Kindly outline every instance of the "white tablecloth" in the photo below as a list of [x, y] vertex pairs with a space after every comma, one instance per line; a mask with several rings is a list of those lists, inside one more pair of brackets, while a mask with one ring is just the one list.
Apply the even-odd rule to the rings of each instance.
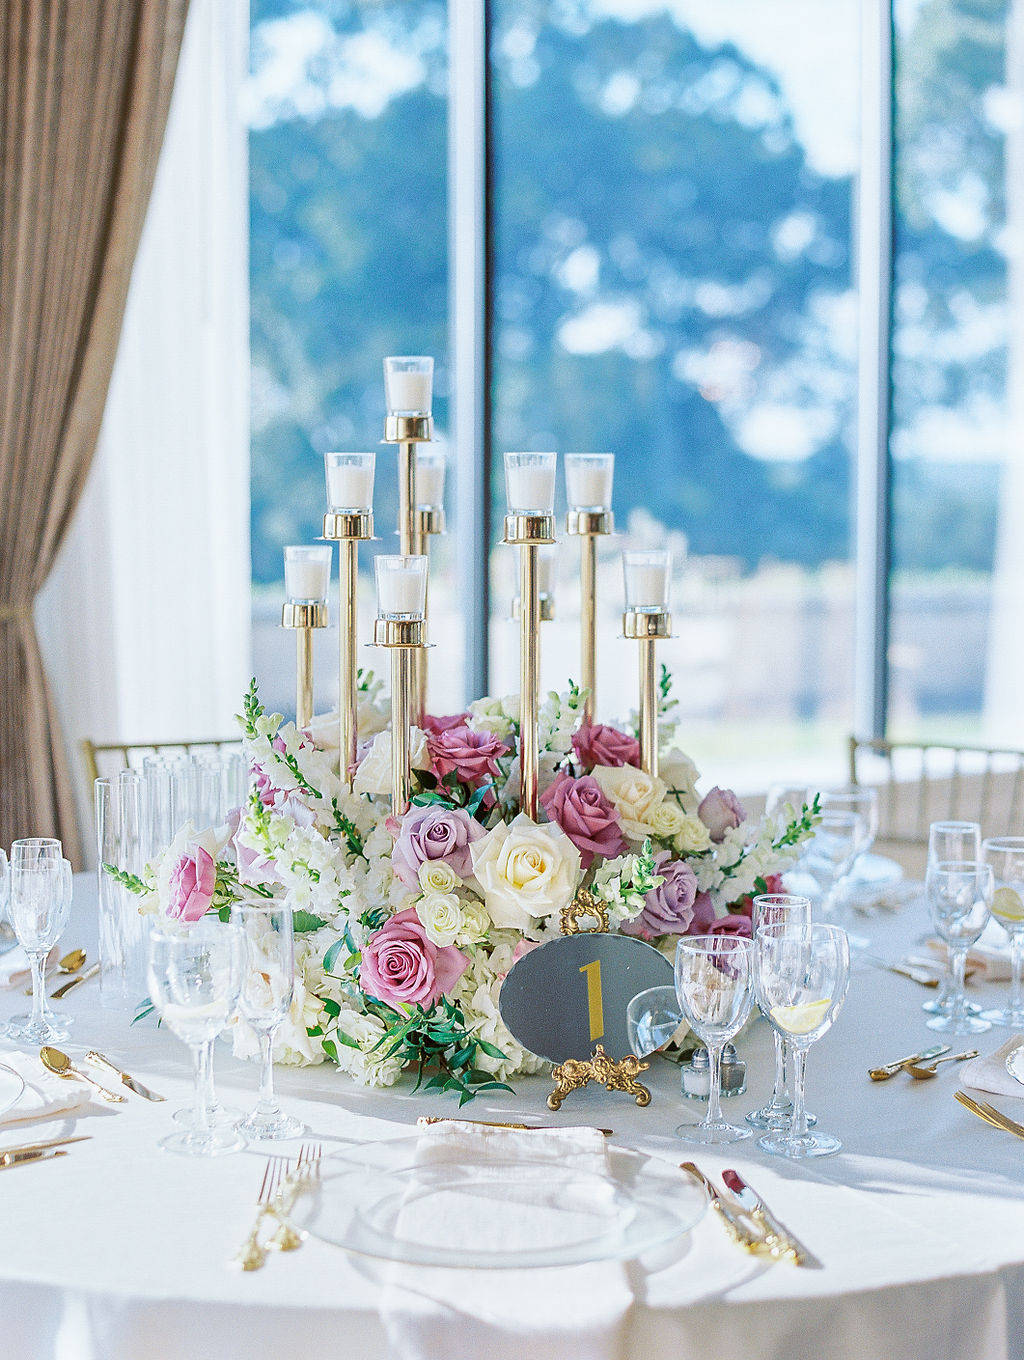
[[[694, 1158], [709, 1172], [736, 1165], [822, 1260], [823, 1270], [801, 1270], [748, 1257], [727, 1241], [714, 1217], [706, 1216], [670, 1262], [653, 1273], [629, 1266], [635, 1304], [602, 1342], [529, 1333], [507, 1339], [509, 1354], [591, 1360], [597, 1353], [657, 1360], [821, 1360], [825, 1355], [860, 1360], [1024, 1360], [1024, 1143], [984, 1125], [952, 1100], [958, 1077], [950, 1064], [935, 1081], [871, 1083], [866, 1068], [934, 1041], [919, 1005], [929, 994], [908, 980], [874, 970], [856, 972], [841, 1019], [809, 1055], [808, 1098], [823, 1127], [842, 1135], [845, 1150], [839, 1156], [794, 1164], [763, 1155], [752, 1141], [708, 1152], [679, 1143], [672, 1130], [703, 1107], [679, 1099], [677, 1069], [661, 1061], [651, 1073], [654, 1102], [642, 1111], [624, 1096], [589, 1089], [571, 1096], [555, 1117], [543, 1107], [549, 1083], [539, 1078], [521, 1082], [515, 1095], [482, 1095], [466, 1113], [479, 1119], [537, 1116], [540, 1121], [612, 1126], [617, 1138], [672, 1161]], [[96, 1046], [170, 1098], [165, 1104], [89, 1105], [70, 1127], [93, 1136], [60, 1161], [0, 1174], [0, 1356], [21, 1360], [276, 1360], [287, 1354], [374, 1358], [394, 1354], [379, 1307], [385, 1283], [378, 1268], [314, 1240], [249, 1275], [227, 1265], [249, 1225], [265, 1159], [255, 1151], [204, 1162], [164, 1154], [156, 1144], [191, 1091], [188, 1051], [150, 1019], [130, 1029], [126, 1017], [100, 1008], [96, 981], [74, 991], [65, 1003], [77, 1016], [72, 1055]], [[279, 1090], [321, 1143], [402, 1136], [422, 1113], [457, 1113], [452, 1098], [411, 1092], [411, 1083], [385, 1092], [367, 1091], [325, 1068], [278, 1071]], [[771, 1035], [761, 1021], [740, 1042], [749, 1067], [749, 1092], [726, 1106], [737, 1119], [764, 1100], [771, 1077]], [[875, 951], [895, 956], [927, 927], [923, 906], [911, 903], [897, 917], [870, 922]], [[253, 1100], [256, 1073], [221, 1050], [216, 1073], [221, 1097], [244, 1108]], [[65, 946], [94, 944], [95, 886], [82, 877]], [[560, 1289], [558, 1270], [518, 1276], [523, 1318]], [[438, 1360], [467, 1360], [456, 1335], [437, 1347]], [[1, 993], [0, 1017], [12, 1013], [26, 998]], [[0, 1130], [0, 1146], [23, 1141], [23, 1130]], [[995, 1050], [1007, 1032], [994, 1030], [979, 1043]], [[1006, 986], [987, 986], [973, 994], [996, 1001]], [[498, 1337], [487, 1360], [503, 1353]]]

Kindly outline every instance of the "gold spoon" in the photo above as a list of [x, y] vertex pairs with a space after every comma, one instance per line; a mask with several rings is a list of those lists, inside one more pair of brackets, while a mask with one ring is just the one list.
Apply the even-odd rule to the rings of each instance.
[[87, 1082], [96, 1088], [103, 1098], [112, 1103], [123, 1103], [126, 1097], [112, 1092], [88, 1074], [74, 1067], [69, 1057], [60, 1050], [49, 1046], [45, 1046], [40, 1049], [40, 1058], [44, 1066], [54, 1074], [63, 1077], [77, 1077]]
[[[87, 952], [83, 949], [76, 949], [67, 954], [62, 958], [51, 968], [44, 973], [44, 980], [50, 979], [57, 974], [71, 975], [78, 972], [84, 964]], [[32, 989], [30, 985], [25, 990], [25, 995], [31, 995]]]
[[929, 1080], [937, 1075], [936, 1068], [941, 1063], [951, 1061], [959, 1061], [978, 1057], [978, 1050], [971, 1050], [938, 1058], [927, 1065], [906, 1064], [903, 1070], [916, 1080]]

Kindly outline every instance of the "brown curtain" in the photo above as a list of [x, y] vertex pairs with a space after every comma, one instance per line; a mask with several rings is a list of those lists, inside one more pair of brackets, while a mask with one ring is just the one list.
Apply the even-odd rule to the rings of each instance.
[[76, 509], [97, 441], [134, 261], [166, 121], [189, 0], [0, 0], [0, 845], [26, 835], [58, 835], [76, 865], [81, 857], [69, 771], [33, 624], [32, 603], [46, 579]]

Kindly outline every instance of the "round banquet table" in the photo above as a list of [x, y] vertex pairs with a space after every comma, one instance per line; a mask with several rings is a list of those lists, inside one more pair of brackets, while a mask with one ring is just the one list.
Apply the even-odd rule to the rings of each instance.
[[[655, 1098], [646, 1110], [619, 1094], [590, 1089], [571, 1095], [556, 1116], [543, 1106], [550, 1083], [539, 1077], [476, 1099], [465, 1113], [472, 1118], [609, 1126], [617, 1139], [672, 1162], [693, 1159], [712, 1175], [735, 1165], [820, 1260], [821, 1269], [801, 1269], [747, 1255], [730, 1242], [712, 1214], [656, 1261], [467, 1274], [462, 1303], [435, 1304], [429, 1268], [405, 1274], [402, 1287], [417, 1300], [412, 1327], [388, 1270], [312, 1238], [293, 1254], [273, 1254], [263, 1270], [245, 1274], [229, 1265], [252, 1221], [267, 1148], [201, 1162], [161, 1152], [156, 1144], [191, 1091], [188, 1050], [151, 1019], [129, 1028], [128, 1016], [100, 1008], [97, 981], [81, 985], [63, 1003], [77, 1018], [69, 1053], [77, 1057], [93, 1046], [169, 1098], [164, 1104], [88, 1105], [59, 1129], [91, 1135], [58, 1161], [15, 1168], [0, 1178], [0, 1354], [16, 1360], [275, 1360], [297, 1353], [319, 1357], [436, 1357], [440, 1360], [639, 1357], [649, 1360], [819, 1360], [825, 1356], [877, 1360], [1024, 1360], [1024, 1144], [975, 1118], [952, 1100], [958, 1077], [952, 1064], [931, 1082], [870, 1082], [866, 1068], [935, 1042], [919, 1006], [929, 994], [907, 979], [874, 969], [856, 970], [838, 1024], [809, 1053], [808, 1098], [823, 1128], [840, 1134], [845, 1148], [836, 1156], [792, 1164], [761, 1153], [753, 1140], [718, 1150], [681, 1144], [674, 1125], [704, 1107], [679, 1099], [679, 1068], [659, 1059], [648, 1074]], [[411, 1080], [385, 1091], [363, 1089], [326, 1067], [277, 1070], [279, 1092], [325, 1148], [409, 1135], [421, 1113], [458, 1114], [453, 1097], [413, 1091]], [[765, 1100], [772, 1072], [770, 1031], [758, 1020], [739, 1040], [748, 1065], [748, 1092], [726, 1106], [738, 1118]], [[925, 909], [919, 900], [867, 923], [876, 953], [895, 958], [926, 931]], [[255, 1068], [234, 1060], [223, 1044], [216, 1055], [219, 1095], [244, 1108], [255, 1098]], [[95, 943], [95, 881], [79, 875], [65, 947]], [[36, 1126], [0, 1126], [0, 1147], [30, 1141]], [[632, 1298], [623, 1309], [607, 1307], [609, 1270]], [[0, 994], [0, 1019], [25, 1005], [21, 989]], [[1006, 985], [971, 986], [975, 998], [997, 1000]], [[1008, 1036], [995, 1029], [978, 1042], [991, 1053]], [[500, 1323], [486, 1303], [501, 1294]]]

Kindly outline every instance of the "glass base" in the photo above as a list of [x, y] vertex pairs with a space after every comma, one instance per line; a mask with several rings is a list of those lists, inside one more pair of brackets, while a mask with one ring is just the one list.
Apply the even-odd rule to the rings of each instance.
[[[235, 1130], [243, 1118], [243, 1112], [236, 1107], [225, 1107], [218, 1104], [210, 1110], [210, 1122], [213, 1128], [219, 1130]], [[195, 1122], [195, 1112], [192, 1105], [180, 1108], [173, 1113], [172, 1117], [175, 1122], [184, 1128], [189, 1130], [194, 1128]]]
[[[745, 1116], [746, 1123], [755, 1129], [768, 1130], [784, 1130], [789, 1128], [792, 1118], [792, 1105], [790, 1101], [779, 1104], [771, 1103]], [[817, 1117], [813, 1114], [807, 1112], [806, 1119], [809, 1128], [817, 1124]]]
[[946, 1015], [940, 1015], [926, 1021], [926, 1027], [935, 1032], [959, 1036], [963, 1035], [980, 1034], [988, 1032], [993, 1026], [990, 1022], [979, 1017], [969, 1015], [956, 1018]]
[[34, 1045], [45, 1045], [66, 1041], [70, 1036], [70, 1028], [64, 1022], [62, 1017], [60, 1023], [52, 1013], [46, 1013], [41, 1023], [34, 1023], [29, 1015], [14, 1016], [0, 1032], [3, 1036], [15, 1043], [22, 1043]]
[[698, 1123], [684, 1123], [676, 1128], [676, 1134], [684, 1141], [706, 1145], [733, 1143], [753, 1136], [750, 1129], [737, 1127], [723, 1121], [711, 1124], [706, 1122]]
[[160, 1140], [158, 1145], [166, 1151], [182, 1155], [201, 1157], [211, 1157], [233, 1153], [244, 1149], [247, 1145], [245, 1139], [232, 1129], [214, 1129], [204, 1134], [188, 1131], [172, 1134]]
[[[923, 1003], [921, 1008], [924, 1012], [934, 1015], [948, 1015], [950, 1008], [949, 1000], [942, 1000], [934, 998]], [[983, 1009], [978, 1003], [968, 1000], [965, 1008], [968, 1015], [980, 1015]]]
[[794, 1159], [830, 1155], [839, 1152], [842, 1146], [841, 1140], [831, 1135], [820, 1133], [809, 1133], [796, 1137], [783, 1131], [767, 1133], [758, 1140], [758, 1147], [773, 1155]]
[[268, 1115], [262, 1115], [258, 1112], [253, 1112], [236, 1125], [237, 1131], [249, 1141], [275, 1141], [298, 1138], [308, 1131], [307, 1126], [300, 1120], [281, 1111]]
[[1007, 1008], [981, 1011], [978, 1018], [996, 1027], [1003, 1027], [1018, 1030], [1024, 1030], [1024, 1011], [1014, 1011]]

